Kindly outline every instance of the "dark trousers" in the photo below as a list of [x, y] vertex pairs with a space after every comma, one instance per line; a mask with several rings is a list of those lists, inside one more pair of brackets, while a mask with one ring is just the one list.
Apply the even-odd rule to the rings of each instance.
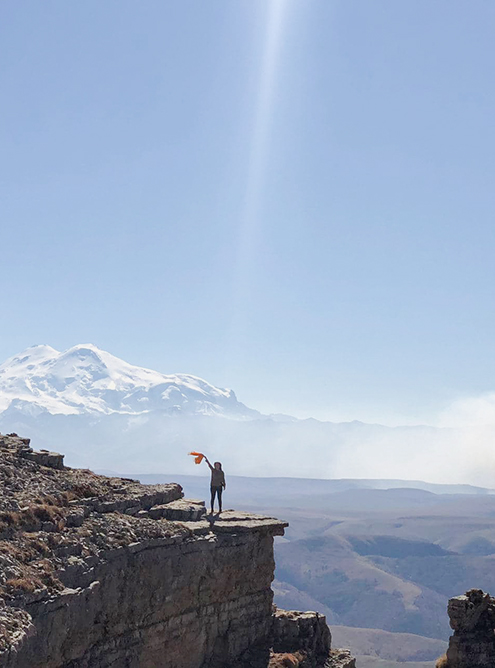
[[219, 509], [221, 512], [222, 508], [222, 496], [223, 488], [220, 486], [217, 487], [211, 486], [211, 508], [213, 511], [215, 496], [217, 496]]

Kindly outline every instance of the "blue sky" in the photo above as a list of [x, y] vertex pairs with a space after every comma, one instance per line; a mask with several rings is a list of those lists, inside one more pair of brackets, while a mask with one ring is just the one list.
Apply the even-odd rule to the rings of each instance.
[[6, 0], [0, 8], [0, 132], [1, 360], [37, 342], [63, 349], [89, 341], [131, 362], [166, 372], [188, 372], [234, 389], [240, 399], [255, 408], [314, 417], [402, 423], [430, 422], [453, 401], [495, 390], [495, 229], [494, 48], [495, 4], [487, 1], [225, 0], [44, 2]]

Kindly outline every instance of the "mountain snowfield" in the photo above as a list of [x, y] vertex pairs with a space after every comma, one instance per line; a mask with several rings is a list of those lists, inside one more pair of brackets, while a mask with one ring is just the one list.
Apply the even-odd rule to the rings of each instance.
[[221, 415], [229, 418], [244, 419], [255, 417], [260, 414], [239, 403], [233, 391], [217, 388], [198, 377], [182, 374], [168, 375], [132, 365], [90, 344], [80, 344], [61, 353], [48, 345], [36, 345], [9, 359], [0, 366], [0, 412], [6, 410], [13, 401], [16, 408], [31, 415], [47, 412], [53, 415], [111, 414], [115, 413], [133, 415], [145, 414], [155, 410], [210, 415]]
[[132, 473], [209, 474], [205, 466], [195, 467], [187, 453], [191, 450], [200, 450], [221, 461], [230, 474], [259, 477], [420, 479], [444, 483], [468, 483], [489, 487], [495, 487], [495, 462], [486, 458], [486, 449], [477, 458], [477, 433], [424, 426], [395, 428], [358, 422], [334, 423], [265, 415], [242, 404], [232, 390], [220, 389], [195, 376], [183, 374], [168, 375], [132, 365], [88, 343], [60, 352], [47, 345], [34, 346], [0, 364], [0, 433], [15, 432], [32, 439], [34, 447], [52, 449], [64, 453], [67, 465]]

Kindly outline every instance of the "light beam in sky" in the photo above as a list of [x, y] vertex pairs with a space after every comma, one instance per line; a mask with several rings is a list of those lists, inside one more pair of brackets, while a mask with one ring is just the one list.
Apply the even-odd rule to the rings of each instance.
[[276, 82], [282, 48], [284, 30], [289, 0], [269, 0], [265, 6], [265, 29], [263, 43], [263, 51], [254, 108], [244, 201], [240, 215], [236, 269], [233, 282], [233, 304], [230, 328], [229, 344], [231, 357], [240, 350], [233, 350], [242, 339], [242, 333], [246, 327], [251, 285], [259, 234], [263, 191], [266, 180], [266, 171], [269, 153], [271, 124], [273, 115]]

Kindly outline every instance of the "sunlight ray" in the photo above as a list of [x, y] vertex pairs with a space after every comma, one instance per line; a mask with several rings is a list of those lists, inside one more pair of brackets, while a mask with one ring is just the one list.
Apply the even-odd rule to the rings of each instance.
[[240, 216], [236, 268], [233, 284], [233, 303], [229, 341], [233, 346], [240, 342], [247, 323], [247, 310], [250, 297], [255, 258], [260, 229], [262, 200], [266, 179], [266, 172], [270, 147], [270, 139], [277, 75], [279, 67], [289, 0], [271, 0], [267, 3], [263, 47], [263, 52], [253, 115], [253, 120], [244, 201]]

